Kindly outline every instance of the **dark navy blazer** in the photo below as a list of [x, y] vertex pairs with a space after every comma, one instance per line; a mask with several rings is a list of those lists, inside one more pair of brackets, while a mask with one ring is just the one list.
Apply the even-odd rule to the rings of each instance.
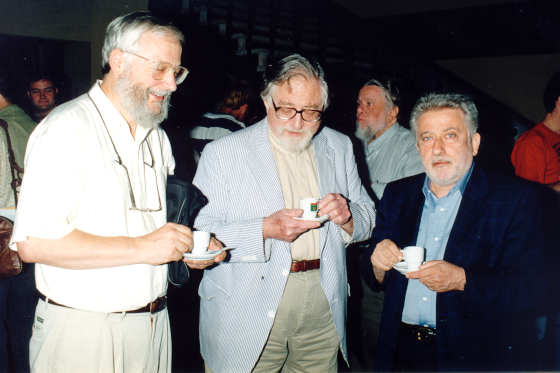
[[[476, 164], [467, 185], [445, 250], [444, 260], [464, 268], [466, 273], [465, 291], [452, 291], [438, 294], [436, 302], [436, 321], [439, 371], [480, 371], [511, 370], [512, 357], [522, 342], [532, 338], [525, 330], [530, 321], [519, 317], [543, 298], [547, 288], [544, 270], [544, 252], [542, 228], [533, 188], [521, 180], [487, 173]], [[365, 253], [361, 264], [362, 276], [373, 291], [386, 290], [375, 365], [375, 371], [391, 371], [408, 282], [405, 276], [394, 270], [387, 272], [381, 285], [375, 280], [370, 259], [376, 244], [385, 239], [390, 239], [399, 247], [415, 245], [425, 198], [422, 189], [426, 174], [420, 174], [390, 183], [387, 187], [380, 203], [370, 247]]]

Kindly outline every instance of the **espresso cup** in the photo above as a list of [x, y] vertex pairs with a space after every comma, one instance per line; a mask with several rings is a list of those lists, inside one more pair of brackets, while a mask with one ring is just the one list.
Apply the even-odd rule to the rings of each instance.
[[400, 250], [403, 254], [403, 259], [406, 263], [408, 269], [414, 270], [418, 270], [420, 265], [424, 262], [425, 252], [425, 248], [416, 246], [409, 246]]
[[201, 231], [192, 231], [193, 235], [194, 247], [191, 253], [194, 254], [203, 254], [207, 252], [210, 241], [211, 236], [209, 232]]
[[302, 198], [299, 203], [299, 207], [303, 210], [302, 218], [305, 219], [312, 219], [317, 218], [318, 208], [318, 204], [320, 200], [316, 198]]

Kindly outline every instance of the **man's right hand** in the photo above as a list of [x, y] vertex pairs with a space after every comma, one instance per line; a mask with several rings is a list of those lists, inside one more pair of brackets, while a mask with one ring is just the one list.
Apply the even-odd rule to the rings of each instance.
[[399, 249], [394, 242], [388, 239], [385, 239], [377, 244], [375, 248], [371, 257], [371, 262], [373, 266], [374, 273], [378, 282], [382, 282], [386, 272], [392, 269], [393, 265], [397, 263], [402, 260], [403, 256]]
[[263, 238], [265, 239], [272, 238], [287, 242], [292, 242], [303, 233], [311, 229], [319, 228], [321, 223], [314, 221], [298, 220], [293, 218], [302, 215], [303, 211], [302, 209], [282, 209], [263, 219]]
[[142, 250], [142, 263], [154, 265], [158, 265], [183, 259], [183, 253], [190, 252], [193, 248], [193, 242], [192, 233], [190, 229], [184, 225], [172, 223], [168, 223], [151, 233], [137, 238], [139, 241], [139, 246]]

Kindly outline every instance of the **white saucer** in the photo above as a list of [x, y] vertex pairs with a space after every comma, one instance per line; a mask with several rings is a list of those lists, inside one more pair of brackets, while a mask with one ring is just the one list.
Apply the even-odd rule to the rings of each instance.
[[187, 259], [198, 260], [210, 260], [222, 253], [223, 250], [208, 250], [207, 252], [202, 254], [185, 253], [184, 252], [183, 257]]
[[413, 269], [408, 269], [407, 266], [406, 262], [402, 261], [397, 263], [392, 267], [396, 270], [404, 275], [405, 274], [409, 272], [417, 271], [417, 269], [411, 270]]
[[300, 216], [301, 217], [295, 217], [293, 218], [299, 220], [312, 221], [316, 221], [322, 223], [326, 221], [329, 217], [328, 215], [323, 215], [325, 216], [317, 217], [318, 218], [304, 219], [304, 218]]

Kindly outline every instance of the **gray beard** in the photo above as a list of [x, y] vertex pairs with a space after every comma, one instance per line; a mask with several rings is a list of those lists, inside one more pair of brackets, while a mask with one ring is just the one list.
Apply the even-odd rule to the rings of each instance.
[[357, 128], [356, 129], [355, 136], [362, 141], [366, 143], [369, 143], [374, 137], [377, 132], [375, 131], [370, 127], [365, 128], [365, 129], [360, 126], [359, 123], [356, 123]]
[[[116, 93], [120, 99], [120, 103], [123, 108], [137, 125], [146, 129], [155, 129], [167, 118], [170, 105], [170, 100], [171, 92], [167, 91], [157, 91], [150, 88], [146, 89], [139, 84], [135, 84], [131, 81], [129, 72], [126, 72], [117, 82], [115, 86]], [[148, 103], [149, 92], [164, 96], [164, 100], [155, 103], [159, 106], [159, 112], [153, 112]]]

